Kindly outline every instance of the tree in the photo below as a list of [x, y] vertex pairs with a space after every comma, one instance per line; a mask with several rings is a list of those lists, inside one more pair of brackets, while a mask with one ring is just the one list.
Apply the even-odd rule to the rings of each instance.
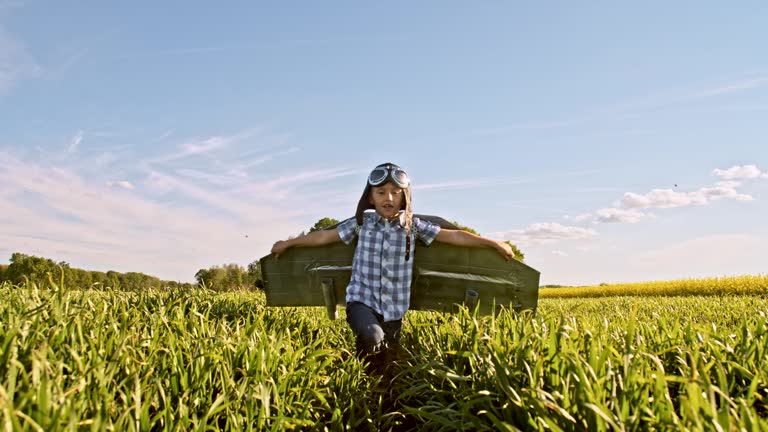
[[225, 286], [228, 290], [232, 290], [241, 289], [243, 286], [244, 277], [246, 274], [245, 270], [242, 266], [235, 264], [229, 264], [225, 266], [226, 278]]
[[223, 291], [224, 289], [226, 278], [226, 274], [225, 270], [217, 266], [212, 266], [211, 268], [198, 270], [195, 276], [198, 286], [216, 290], [219, 291]]
[[57, 282], [61, 276], [61, 272], [65, 270], [69, 266], [62, 262], [63, 267], [51, 260], [39, 257], [26, 255], [21, 253], [13, 253], [10, 260], [11, 263], [6, 271], [6, 277], [11, 283], [19, 285], [29, 281], [36, 284], [40, 287], [48, 286], [48, 274], [53, 281]]
[[515, 245], [510, 241], [508, 240], [503, 241], [508, 244], [511, 248], [514, 254], [515, 254], [515, 258], [519, 261], [524, 262], [524, 253]]
[[106, 273], [98, 271], [90, 271], [91, 276], [92, 286], [100, 289], [105, 287], [108, 283], [108, 279]]
[[452, 221], [453, 224], [459, 229], [480, 236], [479, 232], [478, 232], [472, 228], [463, 225], [456, 221]]
[[261, 266], [259, 259], [248, 264], [247, 271], [247, 280], [250, 285], [260, 289], [264, 289], [264, 284]]
[[50, 287], [49, 278], [55, 284], [59, 285], [63, 275], [65, 287], [78, 289], [99, 288], [109, 287], [113, 289], [136, 290], [141, 290], [149, 288], [176, 287], [192, 288], [192, 284], [182, 284], [174, 282], [163, 281], [156, 277], [136, 272], [121, 273], [113, 271], [104, 272], [90, 271], [72, 267], [66, 262], [62, 261], [57, 263], [50, 259], [22, 254], [17, 252], [12, 254], [9, 265], [0, 265], [0, 282], [4, 279], [16, 285], [24, 284], [28, 281], [35, 284], [39, 287]]
[[339, 223], [340, 221], [333, 218], [325, 217], [318, 220], [314, 225], [314, 226], [309, 229], [309, 233], [315, 232], [329, 228]]
[[107, 282], [106, 281], [107, 286], [113, 289], [121, 289], [122, 287], [121, 286], [120, 273], [111, 270], [106, 272]]
[[139, 291], [150, 287], [147, 285], [146, 275], [136, 272], [126, 272], [128, 273], [121, 274], [119, 278], [120, 280], [120, 285], [123, 290], [132, 291]]
[[90, 288], [93, 282], [91, 272], [77, 268], [72, 268], [67, 264], [66, 266], [62, 265], [62, 268], [65, 268], [65, 283], [67, 287], [74, 288], [78, 288], [83, 289]]
[[258, 272], [259, 281], [261, 278], [261, 267], [255, 267], [254, 262], [248, 265], [249, 273], [242, 266], [235, 264], [226, 264], [220, 267], [215, 266], [205, 269], [200, 269], [195, 274], [195, 278], [198, 286], [209, 288], [216, 291], [228, 291], [241, 289], [244, 287], [250, 287], [256, 284], [251, 282]]

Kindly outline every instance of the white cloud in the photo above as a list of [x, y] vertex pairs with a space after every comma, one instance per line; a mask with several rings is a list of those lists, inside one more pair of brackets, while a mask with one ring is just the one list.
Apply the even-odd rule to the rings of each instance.
[[645, 195], [641, 195], [629, 192], [625, 193], [622, 201], [623, 205], [629, 208], [668, 208], [706, 204], [706, 199], [700, 194], [696, 194], [681, 192], [677, 192], [670, 189], [655, 189]]
[[739, 187], [742, 185], [742, 182], [736, 181], [719, 181], [715, 183], [717, 184], [716, 185], [720, 187], [736, 189], [734, 188]]
[[745, 194], [738, 193], [733, 187], [723, 186], [718, 186], [714, 187], [709, 187], [701, 188], [699, 192], [709, 201], [724, 198], [728, 198], [735, 199], [741, 201], [750, 201], [754, 199], [750, 196]]
[[552, 254], [559, 256], [562, 256], [565, 257], [569, 255], [565, 252], [558, 250], [554, 250], [553, 249]]
[[649, 218], [655, 217], [651, 214], [644, 213], [636, 210], [627, 210], [615, 208], [604, 208], [596, 211], [596, 218], [597, 222], [606, 223], [636, 223]]
[[718, 169], [713, 170], [713, 174], [724, 180], [736, 180], [745, 179], [764, 178], [768, 178], [768, 172], [762, 172], [756, 165], [750, 164], [752, 165], [737, 165], [724, 170]]
[[598, 234], [592, 229], [573, 226], [567, 226], [557, 223], [536, 223], [529, 225], [525, 230], [513, 230], [491, 234], [492, 237], [500, 237], [518, 244], [544, 244], [564, 240], [571, 240], [588, 239]]
[[655, 189], [644, 195], [637, 194], [629, 192], [625, 193], [622, 202], [624, 206], [631, 209], [636, 208], [671, 208], [688, 206], [693, 205], [704, 205], [714, 200], [725, 198], [747, 201], [752, 200], [751, 196], [739, 193], [735, 189], [736, 184], [723, 184], [713, 187], [705, 187], [693, 192], [678, 192], [671, 189]]
[[71, 140], [68, 148], [68, 152], [71, 153], [76, 153], [78, 150], [79, 146], [83, 139], [83, 131], [79, 130]]
[[572, 218], [576, 222], [583, 222], [588, 221], [593, 219], [594, 217], [595, 216], [590, 213], [583, 213]]
[[105, 184], [109, 187], [118, 187], [129, 190], [133, 190], [134, 186], [131, 182], [127, 181], [122, 181], [112, 182], [110, 181]]
[[[752, 201], [753, 197], [749, 195], [740, 193], [735, 189], [743, 184], [735, 179], [756, 178], [765, 175], [754, 164], [744, 166], [735, 166], [727, 170], [715, 170], [715, 174], [724, 179], [712, 187], [703, 187], [696, 191], [690, 192], [680, 192], [670, 189], [655, 189], [645, 194], [640, 194], [629, 192], [625, 193], [621, 201], [613, 205], [625, 207], [621, 208], [614, 207], [598, 209], [594, 213], [586, 213], [575, 216], [563, 216], [567, 220], [571, 220], [578, 223], [592, 220], [594, 224], [601, 223], [637, 223], [647, 219], [656, 218], [654, 214], [637, 210], [640, 209], [667, 208], [683, 207], [694, 205], [704, 205], [719, 199], [732, 199], [740, 201]], [[596, 234], [596, 231], [575, 227], [568, 227], [555, 223], [536, 223], [523, 230], [514, 230], [498, 233], [499, 236], [522, 243], [537, 244], [576, 238], [588, 238]]]

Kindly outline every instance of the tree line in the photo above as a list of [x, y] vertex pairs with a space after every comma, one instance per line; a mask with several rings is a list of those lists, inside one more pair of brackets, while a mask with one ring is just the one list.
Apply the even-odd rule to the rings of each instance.
[[69, 288], [118, 289], [129, 291], [136, 291], [150, 288], [165, 289], [184, 288], [188, 289], [193, 287], [193, 284], [162, 280], [156, 277], [137, 272], [122, 273], [114, 271], [91, 271], [72, 267], [66, 262], [62, 261], [57, 263], [51, 259], [18, 253], [12, 253], [9, 265], [0, 265], [0, 282], [7, 281], [15, 285], [22, 285], [28, 282], [33, 283], [40, 287], [48, 287], [51, 283]]
[[[65, 287], [102, 289], [107, 288], [135, 291], [151, 288], [162, 289], [190, 289], [196, 286], [219, 291], [246, 290], [263, 289], [264, 284], [260, 262], [256, 259], [245, 267], [233, 263], [215, 266], [198, 270], [195, 275], [195, 284], [163, 280], [156, 277], [137, 272], [120, 273], [113, 271], [102, 272], [73, 268], [66, 262], [55, 262], [50, 259], [17, 253], [13, 253], [9, 265], [0, 265], [0, 282], [7, 281], [19, 285], [29, 282], [42, 286], [49, 286], [50, 281], [59, 285], [63, 279]], [[341, 221], [326, 217], [318, 220], [308, 231], [309, 233], [332, 227]], [[523, 261], [524, 255], [515, 244], [505, 241], [510, 245], [518, 260]], [[460, 229], [479, 235], [478, 231], [454, 221], [452, 223]], [[296, 237], [305, 235], [306, 231], [301, 231]]]

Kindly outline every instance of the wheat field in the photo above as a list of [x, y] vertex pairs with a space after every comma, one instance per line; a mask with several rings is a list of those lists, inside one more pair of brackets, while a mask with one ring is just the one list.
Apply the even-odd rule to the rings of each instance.
[[731, 294], [670, 296], [657, 292], [640, 296], [635, 292], [603, 297], [553, 298], [543, 288], [537, 314], [505, 312], [480, 318], [464, 308], [459, 313], [409, 312], [404, 322], [401, 356], [391, 383], [365, 373], [365, 365], [353, 355], [354, 339], [343, 319], [328, 321], [323, 308], [267, 308], [262, 292], [214, 293], [206, 290], [125, 292], [11, 286], [0, 285], [0, 423], [4, 430], [104, 430], [127, 431], [168, 430], [550, 430], [554, 431], [673, 430], [768, 430], [768, 296], [734, 289]]

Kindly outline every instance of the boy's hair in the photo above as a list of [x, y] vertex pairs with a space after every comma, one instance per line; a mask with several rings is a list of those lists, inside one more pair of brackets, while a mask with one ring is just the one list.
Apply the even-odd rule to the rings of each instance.
[[[404, 198], [401, 210], [403, 210], [403, 225], [407, 232], [410, 232], [413, 217], [412, 204], [412, 197], [410, 181], [407, 187], [403, 188], [404, 194]], [[376, 208], [370, 203], [372, 187], [366, 178], [366, 184], [362, 195], [358, 204], [355, 216], [358, 226], [361, 226], [363, 222], [363, 214], [365, 210]], [[397, 165], [390, 163], [377, 165], [377, 168], [386, 165]], [[392, 183], [391, 179], [387, 182]]]

